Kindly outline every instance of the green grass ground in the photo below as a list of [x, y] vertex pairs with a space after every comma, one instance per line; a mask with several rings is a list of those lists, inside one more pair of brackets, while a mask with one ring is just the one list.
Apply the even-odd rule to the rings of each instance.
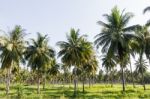
[[[76, 98], [73, 97], [73, 85], [69, 86], [69, 85], [62, 86], [64, 85], [58, 85], [50, 86], [52, 85], [47, 85], [45, 90], [42, 89], [42, 85], [41, 88], [41, 93], [42, 94], [38, 95], [36, 89], [36, 85], [32, 86], [22, 86], [20, 90], [21, 91], [16, 91], [18, 90], [18, 86], [16, 84], [12, 85], [10, 89], [10, 93], [9, 96], [6, 96], [5, 93], [5, 85], [0, 84], [0, 99], [17, 99], [21, 98], [22, 99], [150, 99], [150, 85], [146, 85], [147, 89], [148, 90], [144, 91], [142, 86], [138, 85], [137, 84], [136, 88], [133, 88], [132, 85], [127, 85], [126, 88], [126, 92], [124, 93], [122, 93], [122, 86], [119, 84], [117, 84], [112, 87], [110, 85], [98, 84], [97, 84], [90, 88], [89, 88], [87, 84], [85, 88], [85, 92], [83, 95], [82, 90], [82, 85], [79, 85], [78, 88], [78, 94]], [[20, 96], [22, 97], [17, 97], [18, 94], [22, 95]]]

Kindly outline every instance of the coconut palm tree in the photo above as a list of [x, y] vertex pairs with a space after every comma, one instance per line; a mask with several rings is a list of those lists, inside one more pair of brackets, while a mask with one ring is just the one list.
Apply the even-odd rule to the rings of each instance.
[[58, 54], [58, 57], [62, 57], [61, 58], [62, 63], [68, 66], [74, 66], [75, 73], [74, 80], [74, 94], [76, 97], [77, 93], [77, 78], [76, 73], [77, 67], [83, 66], [83, 62], [84, 64], [90, 57], [92, 52], [91, 48], [92, 49], [91, 43], [87, 41], [86, 36], [84, 35], [80, 36], [79, 34], [79, 30], [76, 31], [73, 29], [70, 30], [70, 35], [67, 35], [67, 41], [61, 41], [56, 44], [60, 47], [60, 50]]
[[114, 7], [111, 11], [111, 13], [109, 14], [104, 14], [105, 19], [106, 17], [107, 23], [100, 21], [98, 21], [98, 25], [99, 23], [103, 28], [100, 34], [96, 35], [95, 38], [96, 36], [95, 44], [98, 49], [101, 45], [102, 47], [102, 53], [107, 53], [109, 57], [116, 56], [119, 58], [119, 61], [122, 73], [122, 79], [123, 91], [125, 91], [124, 71], [124, 67], [123, 64], [124, 58], [127, 54], [128, 50], [128, 43], [133, 36], [134, 38], [134, 34], [132, 33], [128, 33], [133, 30], [134, 30], [139, 26], [137, 25], [127, 27], [127, 25], [130, 20], [133, 16], [133, 14], [128, 12], [129, 13], [124, 13], [124, 9], [121, 14], [117, 7]]
[[52, 64], [51, 68], [48, 69], [48, 74], [52, 76], [53, 80], [53, 85], [56, 77], [57, 79], [58, 74], [60, 74], [60, 70], [59, 72], [60, 68], [60, 64], [56, 63], [56, 61], [54, 61], [53, 66]]
[[84, 89], [84, 84], [86, 79], [84, 78], [89, 77], [89, 88], [90, 86], [90, 79], [91, 81], [90, 76], [91, 76], [95, 75], [97, 70], [98, 64], [98, 62], [95, 56], [91, 56], [91, 60], [90, 58], [89, 61], [85, 63], [81, 69], [82, 70], [82, 74], [83, 86], [83, 94], [85, 90], [84, 91], [85, 87]]
[[[107, 55], [103, 55], [102, 58], [102, 67], [104, 67], [106, 71], [108, 77], [108, 73], [110, 72], [110, 76], [113, 76], [111, 72], [112, 72], [114, 68], [117, 64], [117, 61], [115, 57], [111, 58], [107, 57]], [[107, 77], [107, 79], [108, 79], [108, 78]], [[111, 77], [111, 79], [112, 79], [112, 78]]]
[[[137, 39], [138, 43], [138, 47], [136, 48], [139, 53], [139, 58], [140, 56], [139, 61], [141, 65], [142, 66], [143, 66], [142, 63], [144, 53], [149, 61], [150, 61], [150, 43], [149, 45], [150, 39], [150, 33], [148, 29], [150, 25], [150, 21], [149, 20], [142, 26], [140, 26], [136, 32], [138, 35], [140, 39]], [[143, 73], [144, 71], [142, 67], [141, 68], [142, 82], [144, 89], [145, 91], [146, 89], [144, 79], [144, 74]], [[143, 12], [144, 13], [150, 10], [150, 7], [146, 7]]]
[[38, 36], [36, 40], [35, 39], [31, 39], [31, 44], [29, 44], [25, 53], [25, 57], [28, 61], [28, 66], [32, 68], [31, 69], [37, 73], [38, 84], [37, 92], [39, 95], [40, 91], [40, 79], [42, 75], [43, 70], [49, 66], [50, 66], [51, 63], [53, 59], [54, 51], [48, 44], [48, 39], [47, 35], [43, 36], [39, 33], [37, 33], [37, 37]]
[[12, 31], [8, 32], [4, 37], [3, 35], [0, 39], [1, 45], [1, 54], [0, 52], [1, 56], [0, 54], [1, 60], [1, 67], [2, 69], [6, 69], [7, 71], [6, 86], [6, 93], [8, 96], [9, 92], [9, 89], [11, 77], [12, 68], [16, 65], [19, 67], [20, 62], [24, 62], [23, 56], [23, 52], [25, 48], [24, 43], [25, 45], [25, 43], [24, 39], [23, 39], [26, 34], [24, 29], [21, 28], [21, 26], [15, 26], [15, 27]]
[[55, 53], [53, 49], [51, 49], [50, 58], [51, 56], [51, 62], [47, 65], [49, 66], [43, 66], [41, 70], [42, 72], [42, 79], [43, 85], [43, 89], [45, 89], [46, 83], [46, 77], [49, 75], [47, 73], [49, 70], [50, 69], [56, 64]]
[[144, 82], [143, 88], [144, 86], [144, 91], [146, 89], [144, 79], [144, 74], [146, 71], [148, 67], [146, 60], [142, 59], [139, 58], [137, 62], [136, 60], [135, 66], [136, 66], [135, 72], [136, 70], [137, 74], [141, 75], [142, 79], [142, 85]]
[[131, 74], [132, 84], [133, 82], [133, 86], [135, 89], [134, 77], [132, 67], [132, 62], [131, 64], [132, 60], [131, 62], [131, 57], [135, 58], [135, 55], [139, 53], [140, 52], [136, 50], [139, 48], [139, 44], [137, 38], [134, 38], [130, 40], [129, 45], [128, 58], [129, 65]]
[[[141, 64], [142, 67], [142, 61], [144, 53], [145, 54], [147, 59], [150, 61], [150, 42], [149, 44], [150, 40], [150, 31], [149, 33], [148, 29], [150, 25], [150, 22], [148, 21], [145, 25], [141, 26], [139, 26], [141, 27], [137, 29], [136, 32], [138, 36], [138, 39], [135, 40], [139, 43], [136, 45], [139, 45], [135, 48], [133, 49], [137, 49], [135, 50], [139, 53], [139, 57], [140, 59], [139, 60]], [[142, 79], [143, 83], [142, 81], [143, 85], [145, 91], [146, 87], [145, 89], [144, 77], [142, 77], [143, 81]], [[143, 76], [143, 73], [142, 74]]]
[[61, 69], [63, 72], [63, 84], [67, 83], [71, 83], [69, 82], [70, 80], [71, 72], [70, 74], [71, 70], [70, 72], [70, 67], [65, 65], [66, 64], [61, 64]]
[[[142, 59], [141, 63], [139, 58], [138, 61], [135, 62], [136, 69], [135, 70], [136, 72], [141, 74], [141, 76], [144, 71], [145, 73], [148, 68], [147, 62], [148, 63], [146, 60]], [[141, 65], [142, 62], [142, 67]]]

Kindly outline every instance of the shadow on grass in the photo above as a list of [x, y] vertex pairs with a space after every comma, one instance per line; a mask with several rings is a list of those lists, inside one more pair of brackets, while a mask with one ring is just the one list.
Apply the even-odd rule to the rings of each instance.
[[[113, 88], [112, 86], [111, 89], [108, 85], [108, 87], [102, 86], [97, 86], [90, 88], [86, 87], [85, 89], [86, 89], [84, 93], [83, 94], [82, 89], [80, 86], [77, 92], [77, 96], [75, 98], [74, 96], [74, 92], [73, 87], [66, 87], [62, 86], [54, 87], [50, 87], [48, 86], [44, 89], [41, 88], [41, 94], [39, 95], [37, 94], [37, 90], [36, 86], [23, 86], [23, 97], [25, 97], [20, 99], [139, 99], [139, 98], [141, 99], [145, 98], [150, 99], [149, 97], [150, 97], [149, 91], [143, 91], [140, 87], [138, 91], [138, 88], [132, 89], [130, 87], [123, 93], [122, 94], [121, 88], [119, 89], [115, 87]], [[18, 87], [16, 86], [12, 86], [11, 89], [12, 90], [9, 96], [11, 98], [1, 98], [0, 96], [0, 99], [18, 99], [17, 96], [17, 91]], [[2, 89], [4, 93], [5, 88], [0, 88], [0, 90]], [[150, 90], [149, 88], [148, 90]], [[105, 88], [102, 88], [103, 87]]]
[[119, 92], [116, 91], [103, 91], [98, 93], [105, 94], [115, 94]]

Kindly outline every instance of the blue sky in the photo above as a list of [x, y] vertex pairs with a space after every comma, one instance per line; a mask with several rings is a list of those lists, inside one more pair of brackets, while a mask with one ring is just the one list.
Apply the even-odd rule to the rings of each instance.
[[139, 23], [143, 25], [146, 21], [146, 20], [150, 19], [150, 13], [143, 15], [142, 12], [145, 7], [150, 6], [150, 1], [148, 0], [0, 0], [0, 29], [7, 31], [11, 30], [15, 25], [20, 25], [25, 29], [27, 33], [31, 33], [29, 37], [27, 38], [32, 38], [36, 37], [36, 32], [40, 32], [44, 34], [48, 34], [50, 38], [50, 45], [56, 49], [55, 45], [57, 41], [61, 41], [66, 39], [65, 38], [66, 33], [70, 31], [70, 28], [80, 29], [80, 33], [83, 34], [88, 34], [89, 36], [88, 40], [93, 41], [95, 40], [93, 39], [96, 34], [100, 33], [100, 26], [95, 23], [99, 20], [103, 20], [105, 21], [102, 15], [106, 13], [109, 13], [112, 8], [117, 5], [122, 11], [126, 7], [126, 11], [133, 12], [135, 16], [131, 21], [129, 24], [131, 25]]
[[150, 14], [142, 15], [142, 10], [146, 7], [150, 5], [150, 4], [149, 0], [0, 0], [0, 29], [7, 31], [11, 29], [16, 25], [20, 25], [24, 28], [25, 28], [27, 33], [31, 33], [29, 37], [35, 37], [36, 32], [40, 32], [45, 34], [49, 34], [50, 40], [50, 44], [54, 47], [56, 42], [61, 40], [65, 40], [65, 36], [67, 32], [69, 32], [70, 28], [80, 29], [80, 33], [83, 34], [88, 34], [91, 41], [93, 41], [93, 37], [100, 32], [100, 26], [95, 23], [99, 20], [103, 20], [105, 19], [101, 16], [105, 13], [109, 13], [111, 8], [116, 5], [121, 9], [127, 8], [126, 9], [126, 11], [134, 12], [135, 16], [131, 22], [130, 23], [130, 24], [134, 24], [138, 23], [143, 24], [148, 18]]

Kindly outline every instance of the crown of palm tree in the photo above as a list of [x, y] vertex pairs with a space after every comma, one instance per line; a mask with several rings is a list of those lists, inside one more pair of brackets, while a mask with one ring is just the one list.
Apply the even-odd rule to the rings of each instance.
[[61, 57], [62, 62], [67, 65], [69, 66], [76, 65], [74, 66], [79, 66], [89, 59], [92, 52], [92, 48], [91, 43], [87, 41], [85, 37], [87, 36], [85, 35], [79, 36], [79, 30], [76, 31], [73, 29], [70, 30], [70, 35], [67, 35], [67, 41], [65, 42], [66, 41], [61, 41], [56, 44], [60, 47], [60, 50], [58, 54], [58, 57]]
[[150, 6], [146, 7], [143, 11], [143, 13], [147, 13], [145, 12], [150, 11]]
[[116, 61], [112, 58], [107, 57], [107, 55], [103, 55], [102, 60], [102, 66], [108, 71], [115, 67], [116, 65]]
[[124, 9], [121, 14], [117, 7], [114, 7], [111, 12], [110, 14], [104, 14], [105, 19], [106, 17], [107, 23], [100, 21], [98, 21], [98, 24], [102, 26], [103, 28], [100, 34], [96, 35], [95, 38], [96, 38], [95, 42], [94, 42], [97, 48], [99, 48], [99, 46], [102, 46], [102, 53], [108, 53], [110, 57], [111, 56], [114, 55], [118, 55], [121, 59], [121, 55], [122, 57], [128, 49], [128, 43], [131, 38], [134, 37], [134, 34], [130, 32], [132, 31], [139, 27], [139, 25], [135, 25], [127, 27], [127, 25], [130, 20], [133, 16], [133, 14], [128, 12], [129, 13], [124, 13]]
[[51, 63], [55, 55], [55, 54], [54, 50], [50, 47], [48, 45], [48, 40], [47, 35], [43, 36], [39, 33], [37, 33], [38, 37], [37, 36], [37, 40], [33, 39], [31, 39], [32, 43], [31, 41], [31, 45], [29, 45], [25, 53], [25, 57], [28, 61], [28, 66], [30, 66], [33, 70], [37, 70], [45, 68], [48, 66], [50, 66]]
[[146, 72], [146, 71], [148, 67], [146, 60], [142, 59], [143, 60], [138, 59], [138, 62], [137, 60], [135, 64], [136, 66], [136, 72], [138, 73], [142, 73]]
[[0, 56], [1, 58], [2, 66], [0, 67], [5, 68], [10, 68], [12, 65], [12, 61], [14, 65], [15, 62], [15, 65], [19, 66], [19, 63], [22, 62], [24, 63], [23, 53], [25, 49], [25, 43], [24, 39], [23, 39], [26, 34], [24, 31], [26, 31], [20, 27], [22, 26], [15, 26], [15, 28], [7, 34], [6, 35], [1, 37], [0, 39], [1, 43], [1, 50], [2, 52]]

